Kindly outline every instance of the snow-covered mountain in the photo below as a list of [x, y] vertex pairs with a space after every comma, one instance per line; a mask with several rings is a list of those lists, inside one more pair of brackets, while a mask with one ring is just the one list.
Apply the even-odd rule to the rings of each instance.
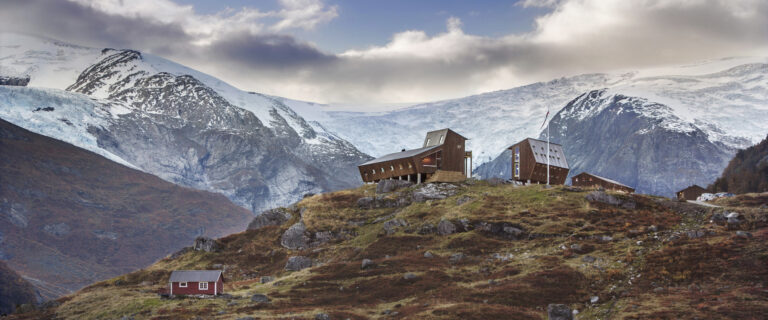
[[760, 141], [768, 131], [768, 57], [733, 58], [710, 61], [689, 65], [651, 69], [613, 74], [592, 74], [580, 75], [457, 99], [421, 104], [388, 112], [367, 113], [359, 112], [318, 112], [312, 108], [301, 115], [310, 120], [315, 120], [354, 144], [364, 152], [376, 156], [405, 148], [417, 147], [421, 142], [425, 131], [448, 126], [469, 138], [468, 149], [474, 151], [475, 163], [479, 165], [492, 160], [508, 146], [525, 138], [538, 136], [548, 108], [553, 115], [564, 107], [567, 102], [587, 91], [608, 88], [613, 92], [635, 97], [643, 97], [668, 106], [674, 115], [706, 132], [712, 142], [721, 142], [732, 147], [742, 148]]
[[[554, 116], [550, 123], [551, 142], [563, 144], [571, 170], [568, 178], [585, 171], [613, 179], [636, 188], [637, 192], [671, 196], [678, 190], [693, 184], [706, 185], [715, 179], [737, 149], [715, 139], [696, 125], [677, 116], [671, 107], [643, 98], [631, 97], [604, 89], [586, 92], [570, 102]], [[488, 177], [509, 177], [511, 173], [511, 156], [508, 152], [478, 168], [477, 174]], [[539, 139], [546, 139], [543, 132]]]
[[[371, 158], [317, 123], [307, 122], [278, 98], [239, 90], [215, 78], [153, 55], [131, 50], [89, 49], [33, 37], [3, 34], [0, 38], [0, 70], [9, 75], [23, 75], [31, 77], [29, 87], [0, 87], [0, 117], [34, 132], [54, 137], [100, 154], [116, 161], [159, 176], [169, 181], [200, 189], [223, 193], [235, 202], [256, 212], [295, 201], [304, 194], [350, 187], [361, 183], [355, 166]], [[80, 70], [73, 78], [72, 70]], [[50, 88], [35, 88], [36, 84]]]

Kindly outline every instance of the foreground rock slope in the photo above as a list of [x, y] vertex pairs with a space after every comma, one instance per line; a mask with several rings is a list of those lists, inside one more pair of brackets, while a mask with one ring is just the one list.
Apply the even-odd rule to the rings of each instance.
[[[11, 317], [17, 319], [43, 317], [76, 318], [193, 319], [197, 317], [212, 319], [282, 318], [317, 319], [407, 318], [412, 319], [546, 319], [548, 313], [561, 316], [571, 310], [579, 319], [716, 318], [745, 319], [768, 313], [767, 268], [768, 211], [752, 204], [741, 207], [738, 196], [725, 208], [712, 208], [655, 197], [609, 193], [568, 187], [517, 186], [470, 180], [464, 183], [416, 185], [377, 195], [374, 186], [311, 196], [287, 208], [273, 210], [246, 231], [217, 240], [218, 252], [183, 250], [143, 270], [91, 285], [75, 294], [59, 299], [61, 305]], [[183, 298], [162, 299], [157, 293], [164, 291], [170, 271], [177, 269], [224, 269], [226, 296], [213, 299]], [[712, 218], [737, 213], [738, 224]]]

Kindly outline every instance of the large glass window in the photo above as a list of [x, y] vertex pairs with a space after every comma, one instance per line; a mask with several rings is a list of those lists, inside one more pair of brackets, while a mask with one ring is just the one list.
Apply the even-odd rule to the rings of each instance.
[[520, 151], [519, 146], [516, 146], [514, 150], [514, 177], [516, 178], [520, 178]]

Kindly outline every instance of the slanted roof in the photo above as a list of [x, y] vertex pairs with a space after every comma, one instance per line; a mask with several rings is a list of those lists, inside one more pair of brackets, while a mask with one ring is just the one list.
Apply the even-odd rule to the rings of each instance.
[[219, 270], [174, 270], [171, 275], [169, 282], [216, 282], [223, 272]]
[[[534, 154], [535, 161], [538, 163], [545, 164], [547, 163], [547, 142], [538, 139], [528, 138], [528, 140]], [[551, 149], [550, 156], [554, 156], [549, 161], [549, 165], [569, 169], [568, 165], [563, 148], [560, 144], [553, 143], [549, 143]]]
[[443, 138], [443, 144], [446, 137], [447, 139], [448, 132], [455, 134], [465, 140], [469, 140], [466, 138], [452, 130], [446, 128], [443, 129], [431, 131], [427, 133], [424, 142], [423, 147], [434, 146], [442, 144], [440, 141], [440, 136], [444, 137]]
[[678, 192], [682, 192], [690, 189], [694, 189], [697, 188], [705, 191], [709, 191], [707, 189], [700, 186], [694, 184], [690, 186], [678, 191]]
[[578, 175], [586, 174], [611, 183], [622, 186], [632, 189], [634, 189], [634, 188], [621, 183], [617, 181], [600, 176], [593, 174], [585, 172], [583, 172]]
[[438, 147], [439, 146], [429, 146], [431, 147], [426, 147], [415, 149], [394, 153], [388, 154], [378, 158], [371, 160], [360, 165], [361, 166], [367, 165], [389, 161], [398, 159], [409, 158], [422, 153]]

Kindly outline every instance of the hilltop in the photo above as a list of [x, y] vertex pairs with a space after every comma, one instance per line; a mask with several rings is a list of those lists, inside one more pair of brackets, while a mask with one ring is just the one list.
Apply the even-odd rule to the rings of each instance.
[[724, 170], [721, 176], [714, 181], [708, 188], [715, 192], [747, 193], [750, 192], [768, 192], [768, 136], [766, 139], [755, 145], [737, 152], [735, 156]]
[[[406, 318], [415, 319], [546, 319], [549, 304], [564, 304], [578, 312], [578, 319], [701, 318], [755, 319], [768, 313], [767, 267], [768, 210], [752, 205], [742, 207], [737, 196], [728, 207], [712, 208], [652, 196], [624, 194], [559, 186], [548, 188], [539, 185], [523, 186], [470, 180], [455, 184], [424, 184], [396, 189], [398, 182], [387, 182], [387, 187], [367, 185], [354, 189], [309, 196], [291, 206], [267, 211], [253, 220], [248, 230], [216, 240], [218, 249], [212, 252], [182, 250], [147, 268], [92, 285], [56, 301], [60, 305], [14, 316], [10, 319], [55, 318], [193, 319], [287, 318], [316, 319]], [[182, 298], [164, 299], [157, 294], [166, 288], [170, 271], [177, 269], [224, 269], [226, 296], [213, 299]]]

